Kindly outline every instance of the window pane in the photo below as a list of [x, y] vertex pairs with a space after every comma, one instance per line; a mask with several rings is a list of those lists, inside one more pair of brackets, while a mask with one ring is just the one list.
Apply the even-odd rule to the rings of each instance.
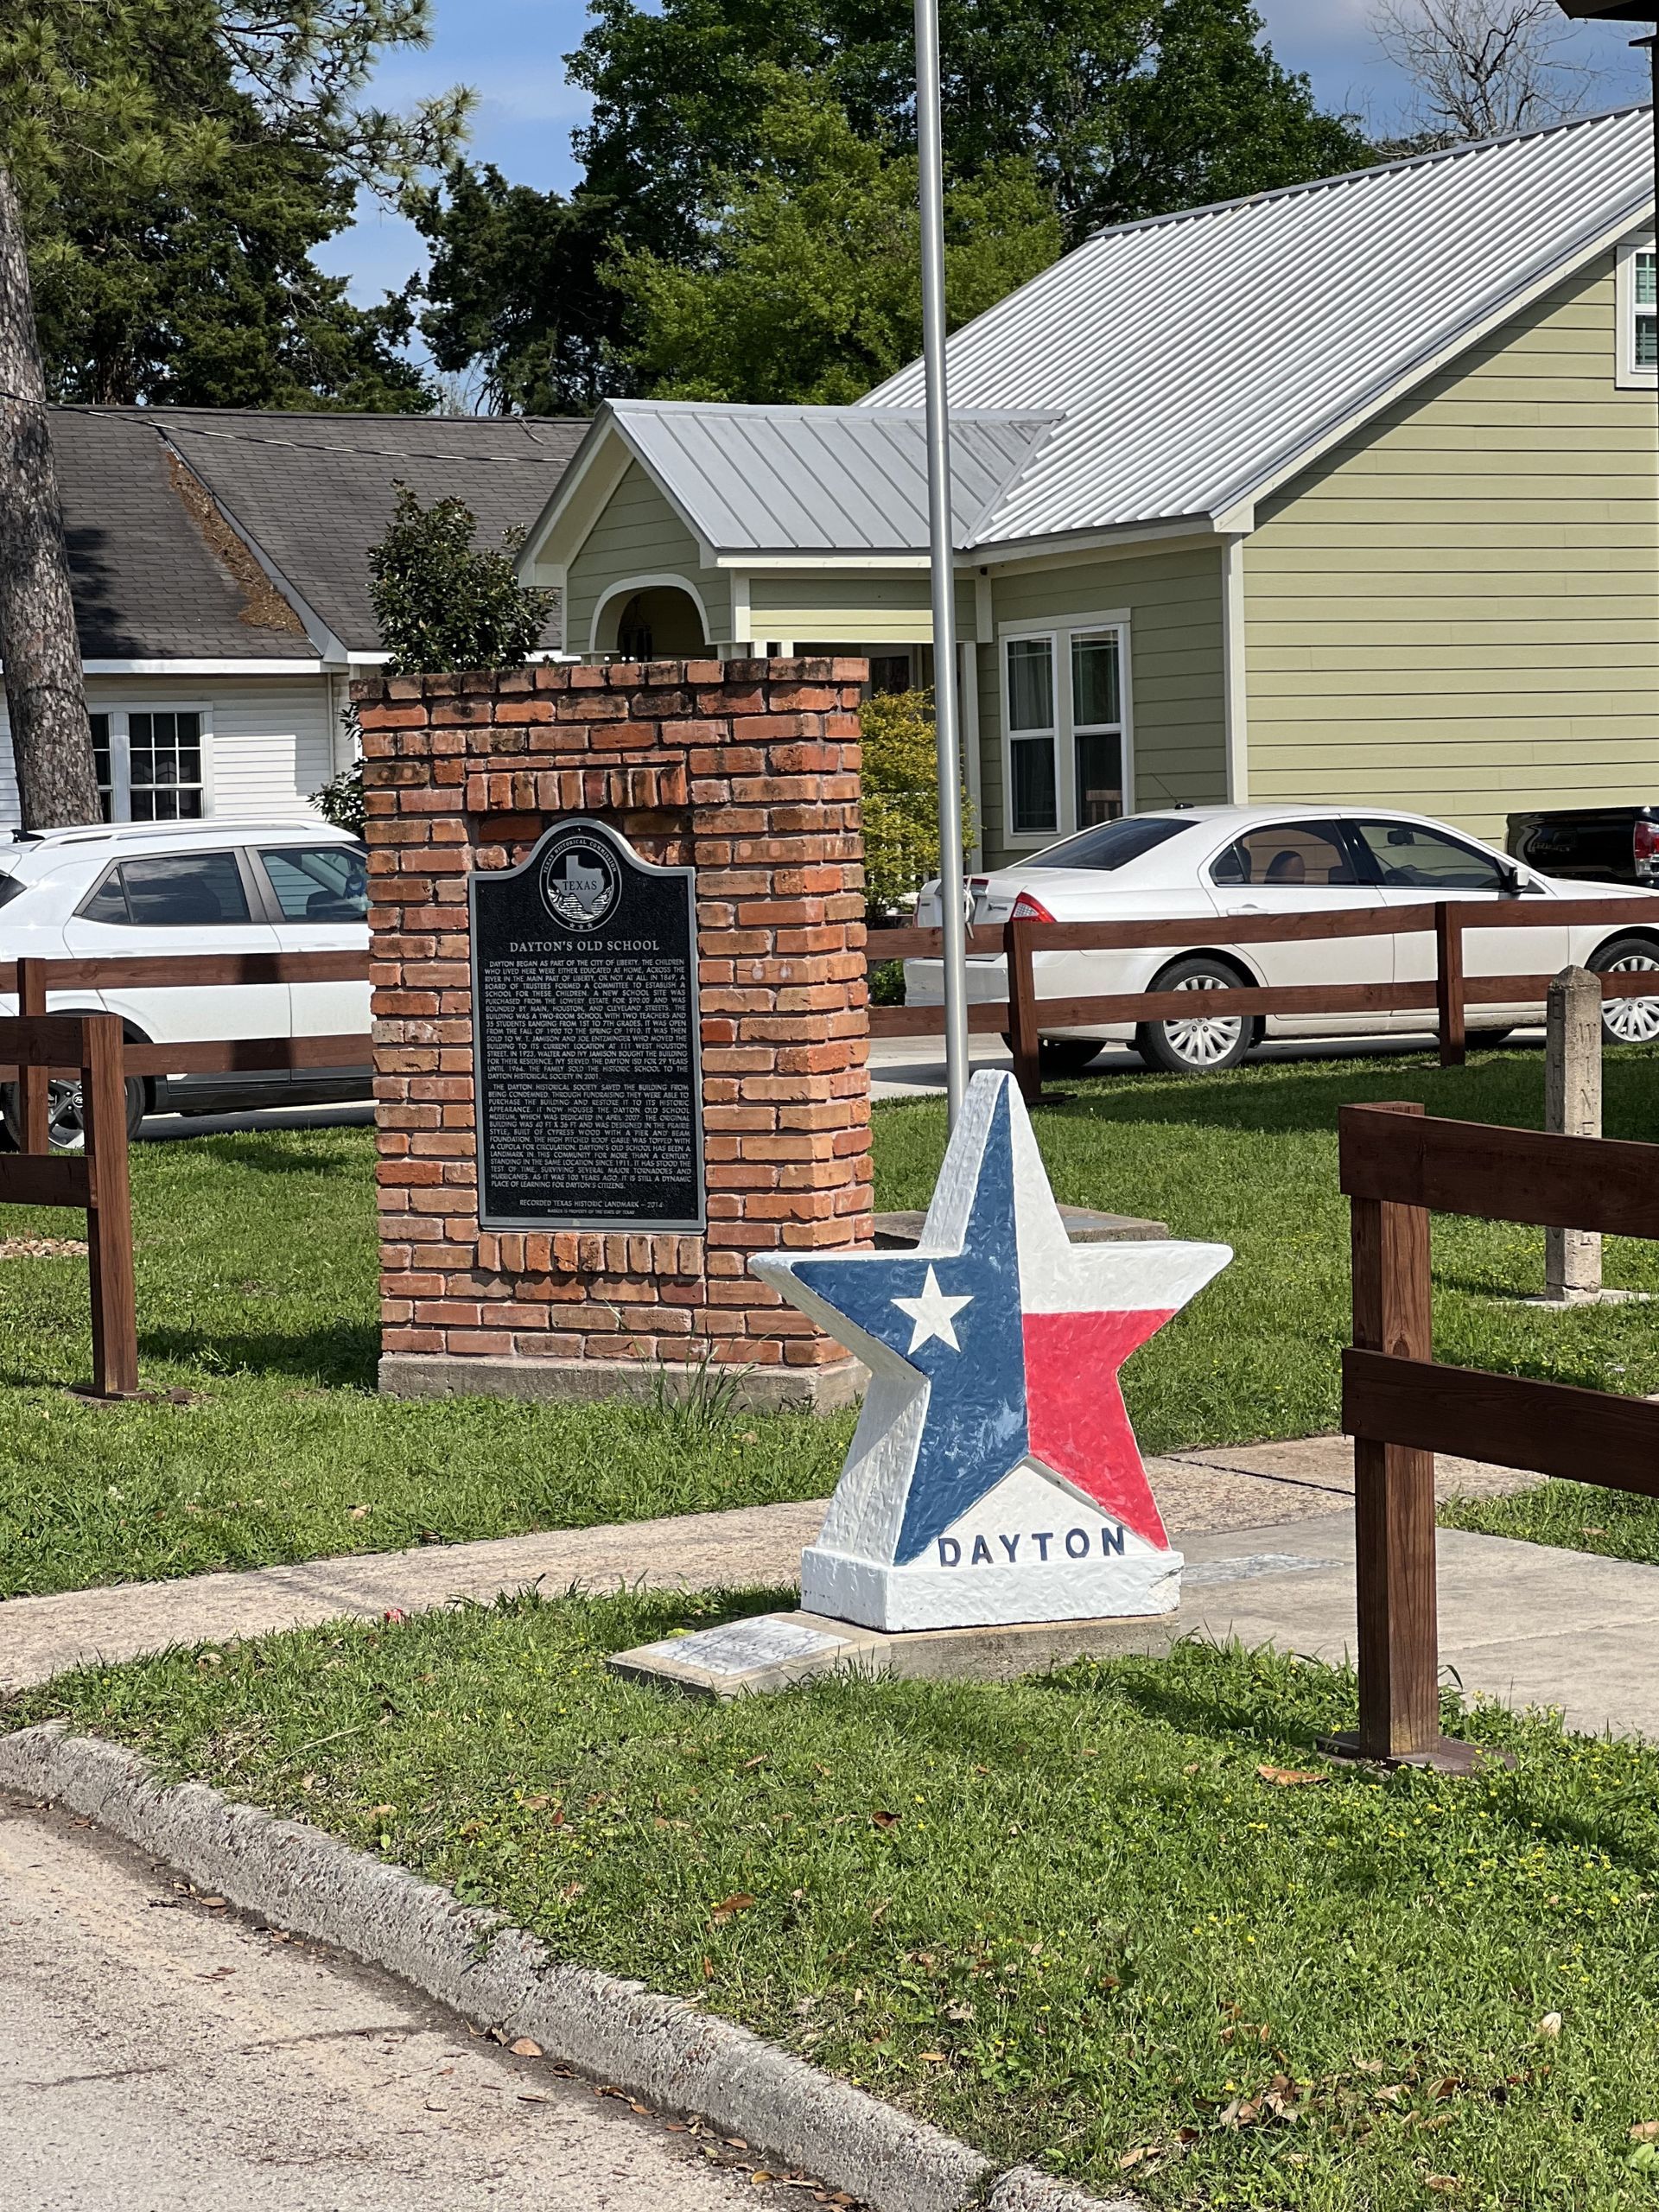
[[1008, 725], [1011, 731], [1051, 729], [1054, 725], [1054, 690], [1052, 642], [1048, 639], [1014, 640], [1007, 647], [1008, 690]]
[[1078, 734], [1075, 740], [1077, 780], [1077, 817], [1079, 823], [1087, 827], [1116, 820], [1122, 812], [1122, 738], [1116, 734]]
[[96, 778], [99, 793], [102, 817], [106, 823], [112, 818], [112, 775], [111, 754], [111, 716], [106, 713], [95, 713], [89, 715], [95, 763]]
[[1271, 826], [1250, 831], [1211, 868], [1214, 882], [1289, 888], [1354, 885], [1358, 881], [1345, 844], [1333, 828], [1306, 823]]
[[84, 902], [79, 911], [83, 918], [106, 924], [125, 925], [129, 919], [125, 897], [121, 880], [121, 870], [112, 868], [89, 899]]
[[1058, 827], [1057, 796], [1053, 745], [1050, 739], [1016, 741], [1011, 747], [1012, 758], [1014, 829], [1021, 832], [1050, 832]]
[[1116, 637], [1081, 637], [1072, 639], [1073, 726], [1079, 729], [1092, 726], [1120, 724], [1122, 719], [1119, 650]]
[[1417, 824], [1382, 822], [1362, 822], [1356, 825], [1360, 839], [1376, 863], [1384, 887], [1500, 893], [1505, 888], [1506, 876], [1494, 858], [1440, 831]]
[[1071, 837], [1020, 863], [1023, 866], [1086, 868], [1107, 872], [1116, 870], [1196, 825], [1189, 822], [1154, 817], [1138, 817], [1121, 819]]
[[1649, 250], [1638, 252], [1635, 257], [1635, 296], [1638, 305], [1651, 307], [1659, 302], [1659, 255]]
[[1637, 367], [1650, 368], [1659, 365], [1659, 319], [1652, 313], [1637, 313], [1635, 327], [1635, 363]]
[[131, 817], [143, 822], [202, 818], [200, 716], [194, 712], [135, 712], [129, 716]]
[[130, 861], [122, 865], [121, 873], [132, 923], [146, 926], [211, 926], [249, 922], [251, 918], [236, 858], [229, 852]]
[[368, 907], [365, 855], [352, 846], [263, 848], [260, 855], [284, 919], [325, 922], [366, 920]]

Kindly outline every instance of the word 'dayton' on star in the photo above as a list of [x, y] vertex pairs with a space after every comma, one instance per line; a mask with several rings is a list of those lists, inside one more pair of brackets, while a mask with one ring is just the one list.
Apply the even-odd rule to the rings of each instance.
[[1021, 1098], [1007, 1073], [982, 1071], [971, 1084], [916, 1252], [753, 1257], [753, 1270], [871, 1369], [862, 1416], [818, 1542], [803, 1555], [802, 1601], [805, 1610], [885, 1630], [1165, 1613], [1179, 1604], [1181, 1556], [1171, 1548], [1122, 1398], [1121, 1366], [1231, 1260], [1226, 1245], [1166, 1242], [1071, 1245], [1048, 1184]]

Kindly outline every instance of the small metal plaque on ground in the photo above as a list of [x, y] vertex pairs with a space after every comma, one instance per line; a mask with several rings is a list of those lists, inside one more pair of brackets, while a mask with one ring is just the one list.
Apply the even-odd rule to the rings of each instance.
[[864, 1638], [858, 1630], [842, 1634], [831, 1625], [807, 1624], [794, 1616], [766, 1615], [743, 1619], [681, 1637], [670, 1638], [616, 1656], [610, 1663], [620, 1671], [645, 1679], [656, 1679], [718, 1696], [728, 1696], [746, 1688], [775, 1688], [827, 1670], [850, 1655]]

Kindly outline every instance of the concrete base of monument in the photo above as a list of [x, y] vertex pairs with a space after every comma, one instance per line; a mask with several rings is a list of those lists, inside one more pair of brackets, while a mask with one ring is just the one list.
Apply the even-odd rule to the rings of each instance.
[[[1122, 1555], [1065, 1557], [1058, 1534], [1050, 1545], [1056, 1556], [1045, 1563], [1033, 1553], [1028, 1564], [1001, 1560], [976, 1569], [963, 1540], [944, 1540], [958, 1555], [951, 1566], [931, 1560], [903, 1566], [883, 1564], [814, 1546], [802, 1554], [802, 1602], [808, 1610], [887, 1634], [1167, 1614], [1179, 1607], [1183, 1555], [1174, 1550], [1156, 1550], [1118, 1530], [1113, 1532], [1126, 1545]], [[1109, 1524], [1099, 1523], [1067, 1533], [1090, 1538]]]
[[398, 1352], [382, 1355], [378, 1370], [381, 1394], [407, 1398], [489, 1396], [553, 1402], [590, 1402], [610, 1398], [645, 1404], [695, 1398], [730, 1383], [736, 1405], [763, 1411], [796, 1408], [831, 1414], [858, 1403], [868, 1378], [862, 1363], [846, 1357], [819, 1367], [715, 1365], [632, 1360], [569, 1360]]
[[821, 1614], [803, 1611], [756, 1617], [613, 1655], [609, 1666], [626, 1676], [697, 1695], [722, 1699], [779, 1691], [799, 1682], [836, 1673], [938, 1681], [1007, 1681], [1066, 1665], [1082, 1658], [1163, 1652], [1179, 1630], [1174, 1613], [895, 1631], [873, 1630]]

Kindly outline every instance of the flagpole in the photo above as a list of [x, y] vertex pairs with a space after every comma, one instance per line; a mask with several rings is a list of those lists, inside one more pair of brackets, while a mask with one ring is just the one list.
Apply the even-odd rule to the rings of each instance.
[[940, 880], [948, 1122], [954, 1129], [963, 1108], [969, 1078], [961, 791], [962, 786], [955, 613], [955, 586], [946, 372], [942, 137], [938, 0], [914, 0], [926, 432], [940, 849]]

